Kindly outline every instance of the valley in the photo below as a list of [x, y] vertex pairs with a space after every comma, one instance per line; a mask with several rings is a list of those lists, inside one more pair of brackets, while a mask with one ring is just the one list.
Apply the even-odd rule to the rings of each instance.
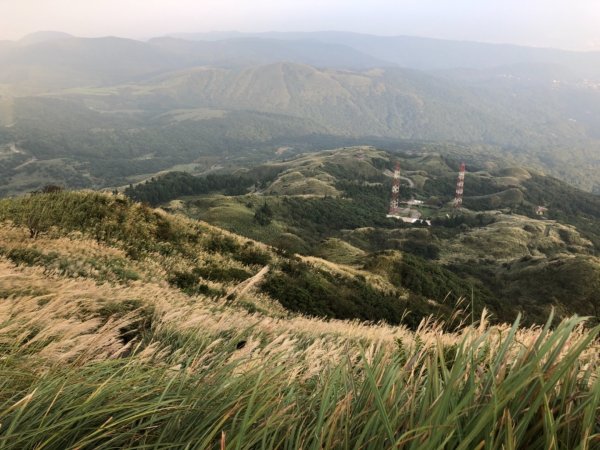
[[[15, 449], [392, 449], [422, 450], [597, 449], [600, 441], [600, 53], [404, 36], [377, 36], [350, 32], [174, 33], [140, 40], [112, 36], [84, 37], [49, 31], [0, 42], [0, 449]], [[158, 0], [139, 9], [127, 32], [152, 26], [143, 19], [161, 6]], [[110, 15], [109, 28], [121, 26], [129, 0], [120, 0]], [[153, 23], [170, 24], [178, 1], [171, 1]], [[56, 16], [66, 20], [92, 5], [79, 2]], [[194, 10], [202, 19], [225, 5], [220, 3]], [[185, 13], [192, 21], [195, 2], [185, 2]], [[285, 4], [269, 2], [269, 14]], [[321, 19], [311, 11], [311, 27]]]
[[[0, 46], [0, 148], [16, 144], [33, 163], [22, 168], [22, 157], [3, 158], [0, 164], [0, 195], [6, 196], [38, 189], [46, 182], [70, 188], [103, 188], [135, 183], [176, 166], [191, 165], [202, 172], [212, 165], [269, 162], [277, 148], [290, 147], [295, 153], [352, 145], [370, 144], [392, 150], [446, 146], [448, 152], [460, 151], [485, 157], [496, 157], [555, 176], [587, 191], [598, 191], [600, 159], [598, 92], [594, 84], [600, 69], [596, 54], [507, 47], [488, 47], [500, 59], [496, 67], [484, 60], [485, 45], [419, 39], [374, 39], [368, 36], [328, 33], [312, 36], [284, 35], [254, 36], [197, 41], [171, 37], [157, 38], [144, 42], [118, 38], [85, 39], [61, 34], [45, 34]], [[427, 51], [416, 59], [415, 47]], [[395, 51], [407, 56], [404, 61], [397, 60]]]
[[[0, 317], [2, 390], [0, 416], [5, 424], [0, 440], [8, 448], [22, 448], [42, 440], [56, 448], [162, 446], [176, 448], [182, 441], [217, 448], [237, 442], [269, 448], [299, 444], [388, 447], [393, 439], [411, 448], [437, 448], [442, 441], [453, 446], [476, 444], [493, 429], [501, 436], [542, 446], [546, 436], [516, 438], [496, 421], [494, 405], [499, 401], [524, 430], [535, 429], [539, 420], [527, 417], [522, 406], [541, 401], [534, 387], [542, 389], [552, 410], [555, 433], [569, 448], [581, 441], [596, 443], [587, 431], [596, 429], [599, 327], [592, 328], [579, 317], [557, 318], [586, 308], [585, 303], [565, 303], [556, 288], [580, 287], [568, 297], [575, 301], [598, 274], [595, 256], [582, 254], [590, 245], [571, 227], [544, 221], [517, 216], [505, 217], [479, 232], [497, 237], [496, 230], [508, 227], [521, 240], [538, 243], [536, 258], [512, 261], [519, 250], [510, 248], [497, 255], [521, 281], [513, 287], [529, 285], [529, 293], [548, 288], [557, 307], [542, 326], [527, 327], [517, 318], [512, 326], [497, 322], [500, 310], [469, 280], [472, 274], [459, 275], [404, 248], [362, 255], [359, 265], [350, 250], [365, 245], [380, 246], [369, 229], [355, 230], [355, 237], [318, 246], [331, 260], [294, 254], [198, 221], [132, 202], [121, 195], [57, 191], [0, 200]], [[523, 292], [514, 292], [508, 314], [521, 307], [528, 322], [543, 311], [521, 303]], [[394, 223], [383, 231], [399, 240], [438, 228], [400, 228]], [[462, 432], [448, 435], [432, 431], [450, 424]], [[548, 312], [548, 299], [537, 296], [537, 308]], [[542, 270], [543, 278], [531, 276], [541, 266], [553, 266], [554, 273]], [[572, 400], [563, 400], [561, 383], [567, 383]], [[548, 364], [553, 368], [554, 378], [539, 377]], [[457, 403], [450, 418], [446, 413], [445, 402]], [[564, 247], [566, 235], [579, 250]], [[341, 253], [349, 260], [342, 264], [335, 256]], [[473, 255], [485, 253], [475, 245]]]
[[[433, 302], [448, 298], [466, 298], [480, 309], [486, 307], [498, 321], [511, 321], [521, 312], [526, 321], [541, 322], [553, 307], [567, 315], [574, 313], [598, 317], [600, 272], [598, 220], [600, 216], [600, 198], [524, 168], [500, 167], [492, 162], [468, 165], [463, 208], [457, 209], [452, 205], [459, 161], [436, 154], [393, 154], [370, 147], [346, 148], [309, 154], [220, 175], [199, 184], [190, 175], [173, 173], [126, 190], [126, 194], [137, 200], [160, 206], [168, 211], [204, 221], [292, 253], [321, 257], [336, 264], [342, 264], [381, 275], [398, 288], [408, 288], [411, 294]], [[391, 190], [391, 171], [397, 161], [404, 168], [400, 191], [401, 200], [417, 199], [420, 205], [410, 207], [433, 225], [418, 222], [412, 225], [386, 217]], [[542, 216], [538, 215], [538, 206], [547, 207]]]

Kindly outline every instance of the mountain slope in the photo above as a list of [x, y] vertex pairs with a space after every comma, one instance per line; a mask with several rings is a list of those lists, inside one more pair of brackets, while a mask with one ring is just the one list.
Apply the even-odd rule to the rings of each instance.
[[[500, 59], [498, 66], [481, 68], [476, 64], [460, 69], [426, 72], [392, 67], [385, 61], [339, 43], [323, 43], [316, 39], [248, 37], [199, 43], [166, 37], [145, 42], [114, 38], [83, 39], [63, 36], [30, 44], [8, 43], [0, 46], [0, 179], [2, 194], [36, 189], [47, 181], [79, 188], [129, 184], [172, 167], [201, 167], [200, 171], [225, 162], [232, 155], [271, 154], [279, 148], [291, 148], [295, 151], [360, 143], [376, 144], [380, 142], [392, 149], [404, 145], [400, 140], [450, 142], [466, 144], [484, 154], [493, 152], [525, 165], [538, 168], [591, 191], [600, 189], [600, 135], [600, 92], [594, 78], [574, 77], [563, 63], [576, 56], [594, 61], [594, 54], [545, 59]], [[351, 35], [348, 39], [368, 42], [372, 38]], [[545, 55], [544, 50], [519, 49]]]
[[[520, 447], [542, 448], [552, 438], [566, 448], [595, 446], [600, 387], [596, 379], [599, 329], [584, 329], [582, 319], [571, 318], [551, 329], [487, 324], [486, 317], [460, 325], [461, 315], [446, 325], [424, 320], [414, 333], [401, 326], [318, 319], [292, 315], [256, 290], [266, 270], [256, 255], [278, 257], [266, 248], [206, 225], [129, 203], [125, 199], [89, 193], [54, 193], [0, 201], [0, 220], [12, 219], [12, 226], [0, 226], [0, 328], [3, 356], [0, 360], [2, 397], [0, 442], [8, 449], [32, 448], [41, 445], [58, 448], [196, 448], [253, 447], [387, 448], [394, 439], [414, 448], [467, 445], [474, 446], [491, 435]], [[324, 261], [308, 261], [304, 281], [314, 288], [317, 265], [333, 274], [330, 283], [361, 278]], [[27, 228], [18, 225], [25, 216], [51, 224], [32, 239]], [[529, 412], [536, 403], [545, 407], [543, 417]], [[348, 291], [338, 288], [336, 301], [343, 304]], [[493, 414], [500, 404], [510, 424]], [[242, 249], [254, 259], [238, 260]], [[218, 266], [196, 272], [216, 261]], [[447, 404], [458, 405], [448, 415]], [[455, 332], [444, 332], [443, 327], [457, 328]], [[247, 283], [238, 281], [242, 271]]]
[[169, 38], [156, 38], [146, 42], [114, 37], [92, 38], [78, 38], [64, 34], [40, 33], [25, 38], [15, 43], [7, 42], [0, 46], [0, 87], [6, 85], [6, 92], [12, 95], [24, 95], [44, 93], [77, 87], [102, 86], [126, 82], [134, 82], [163, 73], [196, 66], [239, 67], [288, 61], [325, 67], [359, 69], [390, 64], [340, 44], [326, 44], [307, 41], [290, 41], [259, 39], [239, 39], [207, 43], [186, 41]]
[[136, 79], [182, 66], [174, 56], [141, 42], [121, 38], [107, 37], [105, 38], [69, 38], [37, 42], [32, 44], [10, 48], [1, 55], [0, 84], [11, 86], [12, 95], [49, 92], [68, 88], [112, 84]]
[[[324, 317], [370, 321], [386, 321], [393, 324], [406, 323], [415, 328], [423, 318], [433, 314], [448, 318], [451, 311], [447, 305], [432, 306], [424, 298], [410, 298], [402, 288], [396, 288], [384, 278], [355, 269], [333, 265], [317, 260], [305, 260], [264, 246], [204, 224], [169, 215], [129, 201], [121, 197], [92, 193], [60, 192], [42, 193], [0, 201], [0, 221], [17, 226], [16, 231], [9, 227], [4, 227], [0, 255], [17, 264], [41, 267], [68, 277], [82, 276], [104, 282], [127, 282], [132, 280], [163, 281], [189, 295], [235, 301], [254, 311], [264, 303], [284, 315], [286, 310]], [[48, 236], [52, 239], [67, 237], [74, 233], [118, 249], [114, 258], [89, 255], [83, 257], [58, 249], [56, 243], [37, 243], [36, 238]]]
[[569, 69], [571, 74], [579, 78], [589, 78], [598, 79], [600, 75], [600, 52], [580, 52], [512, 45], [448, 40], [409, 36], [379, 36], [357, 33], [328, 31], [330, 32], [303, 32], [229, 33], [181, 33], [172, 35], [181, 39], [203, 41], [210, 41], [239, 38], [256, 38], [301, 41], [311, 40], [317, 42], [348, 46], [371, 56], [402, 67], [423, 70], [484, 69], [522, 65], [556, 65]]
[[179, 56], [190, 66], [241, 67], [255, 65], [262, 65], [285, 61], [311, 65], [320, 67], [360, 69], [374, 67], [389, 66], [389, 63], [340, 44], [326, 44], [309, 40], [301, 41], [290, 41], [275, 39], [244, 38], [223, 40], [214, 42], [196, 42], [165, 37], [166, 38], [155, 38], [149, 41], [152, 46]]
[[[118, 102], [133, 109], [142, 105], [167, 108], [210, 108], [230, 110], [249, 110], [295, 116], [313, 120], [329, 129], [330, 133], [341, 135], [372, 136], [466, 142], [482, 142], [499, 145], [544, 148], [577, 142], [582, 143], [592, 138], [598, 116], [597, 103], [600, 94], [580, 92], [578, 100], [572, 98], [578, 92], [565, 88], [548, 95], [544, 89], [532, 90], [518, 84], [506, 86], [495, 84], [473, 88], [459, 82], [399, 69], [375, 69], [367, 71], [343, 71], [290, 63], [279, 63], [236, 70], [208, 68], [198, 68], [161, 76], [135, 87], [127, 86], [116, 91], [98, 92], [97, 96], [107, 96], [105, 102]], [[587, 115], [573, 114], [585, 121], [585, 115], [590, 126], [585, 128], [570, 116], [575, 112], [574, 105], [588, 103]], [[567, 104], [570, 97], [573, 106]]]
[[[154, 203], [292, 252], [320, 256], [382, 276], [394, 285], [431, 300], [467, 298], [478, 308], [486, 306], [494, 318], [511, 321], [520, 311], [528, 321], [541, 323], [554, 307], [564, 316], [574, 313], [598, 317], [600, 280], [600, 196], [580, 191], [550, 177], [486, 160], [471, 163], [465, 181], [464, 210], [452, 208], [458, 161], [435, 154], [423, 155], [391, 154], [368, 147], [357, 147], [310, 154], [237, 172], [200, 178], [174, 173], [126, 190], [127, 194], [138, 200]], [[416, 200], [413, 206], [402, 205], [403, 215], [430, 220], [431, 228], [419, 223], [411, 225], [387, 218], [391, 170], [397, 160], [403, 169], [401, 200]], [[535, 213], [540, 204], [548, 208], [541, 217]]]

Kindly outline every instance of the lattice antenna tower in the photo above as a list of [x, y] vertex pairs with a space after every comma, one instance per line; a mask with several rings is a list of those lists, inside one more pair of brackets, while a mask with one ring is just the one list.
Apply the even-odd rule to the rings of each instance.
[[395, 168], [393, 178], [389, 211], [388, 215], [393, 216], [397, 216], [399, 212], [399, 203], [400, 181], [400, 165], [397, 161]]
[[455, 208], [459, 208], [462, 206], [464, 189], [464, 182], [466, 169], [465, 162], [461, 163], [457, 180], [455, 193], [454, 206]]

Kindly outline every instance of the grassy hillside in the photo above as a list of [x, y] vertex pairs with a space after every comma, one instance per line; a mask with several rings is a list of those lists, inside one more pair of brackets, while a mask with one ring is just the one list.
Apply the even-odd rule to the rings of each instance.
[[[386, 321], [397, 325], [407, 317], [406, 323], [415, 328], [423, 317], [433, 314], [448, 318], [459, 298], [455, 297], [450, 305], [433, 305], [421, 296], [411, 294], [400, 286], [395, 286], [386, 279], [365, 271], [316, 259], [304, 259], [222, 231], [213, 227], [136, 204], [121, 197], [92, 193], [55, 192], [0, 201], [0, 219], [27, 231], [30, 240], [24, 238], [23, 231], [15, 232], [6, 227], [6, 243], [0, 247], [0, 254], [16, 264], [42, 267], [47, 270], [58, 270], [61, 274], [73, 277], [84, 276], [102, 281], [119, 279], [154, 280], [156, 276], [187, 294], [235, 300], [253, 310], [262, 307], [244, 299], [240, 292], [246, 292], [246, 284], [258, 284], [260, 298], [270, 295], [270, 303], [281, 304], [291, 311], [332, 318], [357, 318], [368, 321]], [[55, 250], [56, 245], [38, 244], [37, 238], [48, 236], [56, 238], [82, 234], [100, 244], [112, 245], [120, 249], [135, 265], [119, 257], [110, 262], [90, 256], [82, 260], [71, 260], [69, 255]], [[139, 269], [146, 261], [154, 271], [140, 273]], [[267, 267], [269, 272], [260, 272]]]
[[[532, 86], [526, 77], [506, 77], [500, 74], [464, 79], [395, 68], [344, 69], [277, 60], [258, 65], [224, 66], [201, 62], [170, 65], [169, 59], [182, 57], [176, 52], [136, 42], [67, 39], [31, 46], [60, 46], [46, 55], [44, 47], [33, 52], [32, 59], [45, 67], [30, 69], [40, 76], [53, 71], [75, 71], [63, 90], [54, 86], [52, 79], [43, 94], [18, 93], [17, 82], [30, 79], [10, 59], [1, 70], [16, 71], [0, 90], [0, 149], [16, 145], [28, 159], [1, 158], [2, 194], [24, 192], [33, 184], [42, 185], [44, 180], [75, 188], [126, 185], [178, 165], [196, 164], [205, 170], [204, 159], [217, 159], [221, 165], [240, 155], [265, 162], [280, 148], [290, 148], [295, 152], [353, 144], [375, 144], [384, 141], [388, 149], [397, 149], [410, 140], [414, 151], [430, 142], [464, 143], [470, 152], [485, 156], [492, 154], [543, 170], [590, 191], [597, 189], [600, 146], [597, 133], [600, 114], [597, 90], [585, 85], [544, 81]], [[122, 49], [110, 66], [80, 74], [82, 67], [103, 65], [102, 56], [110, 44]], [[51, 73], [50, 78], [64, 76]]]
[[[474, 448], [595, 448], [599, 442], [600, 385], [598, 378], [598, 329], [585, 329], [577, 317], [552, 327], [519, 328], [519, 324], [490, 326], [484, 316], [471, 317], [458, 311], [446, 324], [424, 319], [413, 333], [404, 326], [315, 319], [287, 312], [271, 278], [284, 277], [284, 294], [306, 292], [298, 299], [324, 301], [327, 307], [347, 306], [360, 293], [360, 310], [366, 312], [370, 301], [392, 306], [391, 287], [384, 277], [313, 258], [294, 258], [205, 224], [144, 207], [119, 197], [87, 193], [56, 192], [0, 201], [0, 346], [1, 350], [0, 443], [4, 448], [241, 448]], [[387, 297], [372, 297], [387, 290]]]
[[[312, 154], [259, 166], [230, 176], [218, 175], [241, 189], [234, 195], [227, 185], [206, 187], [212, 178], [197, 178], [175, 173], [126, 191], [132, 198], [163, 206], [291, 252], [317, 256], [372, 272], [376, 270], [398, 288], [408, 289], [412, 294], [435, 300], [448, 295], [468, 298], [479, 311], [485, 305], [496, 319], [511, 321], [522, 311], [527, 322], [542, 323], [554, 307], [564, 316], [575, 313], [597, 317], [600, 306], [596, 291], [600, 273], [599, 247], [600, 200], [598, 196], [577, 190], [559, 181], [522, 169], [483, 161], [470, 166], [466, 177], [464, 208], [458, 211], [451, 207], [458, 161], [438, 155], [393, 155], [368, 147], [354, 147]], [[401, 199], [420, 199], [425, 204], [411, 209], [432, 221], [433, 227], [405, 224], [385, 217], [391, 184], [390, 171], [396, 160], [400, 161], [403, 172]], [[540, 204], [549, 207], [544, 216], [536, 216], [535, 211]], [[570, 268], [566, 277], [555, 275], [560, 267]], [[381, 263], [366, 263], [370, 256]], [[381, 251], [396, 252], [391, 258]]]

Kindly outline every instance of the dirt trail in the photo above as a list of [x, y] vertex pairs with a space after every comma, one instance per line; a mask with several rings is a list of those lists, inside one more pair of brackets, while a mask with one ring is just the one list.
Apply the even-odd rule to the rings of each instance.
[[265, 265], [257, 274], [250, 278], [237, 285], [228, 293], [227, 298], [233, 300], [242, 296], [247, 292], [253, 287], [262, 281], [270, 269], [270, 265]]
[[[36, 162], [39, 160], [35, 157], [31, 157], [31, 158], [21, 164], [17, 166], [12, 169], [14, 171], [21, 169], [26, 166]], [[23, 152], [16, 150], [17, 151], [13, 150], [15, 153], [23, 153]]]

